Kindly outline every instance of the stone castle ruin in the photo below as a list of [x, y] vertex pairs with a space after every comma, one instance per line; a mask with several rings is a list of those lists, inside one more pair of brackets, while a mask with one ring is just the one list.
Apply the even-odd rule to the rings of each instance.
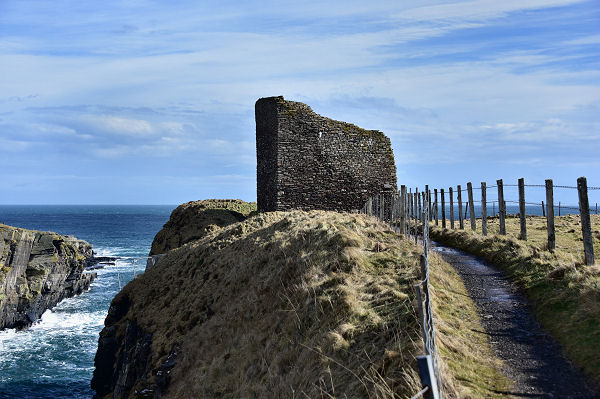
[[371, 194], [397, 190], [395, 161], [389, 138], [379, 131], [362, 129], [352, 124], [333, 120], [317, 114], [308, 106], [299, 102], [286, 101], [282, 96], [258, 99], [255, 106], [257, 153], [257, 199], [259, 212], [293, 209], [351, 211], [360, 209]]

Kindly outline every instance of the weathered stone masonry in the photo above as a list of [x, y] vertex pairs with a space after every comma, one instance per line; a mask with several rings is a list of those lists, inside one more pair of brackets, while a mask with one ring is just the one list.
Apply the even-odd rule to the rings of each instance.
[[314, 113], [310, 107], [302, 103], [287, 101], [282, 97], [259, 98], [255, 107], [257, 150], [257, 198], [259, 211], [269, 211], [295, 209], [317, 209], [347, 211], [360, 209], [369, 196], [377, 192], [397, 190], [395, 161], [389, 138], [379, 131], [362, 129], [352, 124], [333, 120]]

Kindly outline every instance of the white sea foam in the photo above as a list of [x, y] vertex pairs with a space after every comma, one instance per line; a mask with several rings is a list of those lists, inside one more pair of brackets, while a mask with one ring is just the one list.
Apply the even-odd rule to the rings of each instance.
[[43, 315], [40, 321], [34, 324], [30, 329], [35, 332], [38, 331], [47, 333], [52, 332], [72, 334], [78, 334], [95, 327], [102, 327], [107, 312], [103, 311], [87, 312], [78, 312], [74, 313], [61, 311], [59, 308], [55, 310], [47, 310]]
[[[20, 331], [10, 329], [0, 332], [0, 369], [8, 370], [15, 365], [15, 361], [30, 361], [38, 363], [38, 370], [59, 368], [63, 370], [78, 370], [82, 367], [64, 360], [55, 360], [46, 354], [60, 349], [64, 352], [74, 351], [78, 353], [95, 351], [96, 337], [101, 329], [107, 312], [103, 310], [91, 312], [69, 312], [74, 303], [63, 303], [69, 299], [62, 302], [53, 310], [47, 310], [42, 316], [39, 322], [33, 324], [30, 328]], [[0, 381], [4, 380], [0, 375]]]
[[105, 257], [118, 256], [119, 250], [123, 248], [115, 247], [94, 247], [94, 252], [95, 256], [101, 257]]

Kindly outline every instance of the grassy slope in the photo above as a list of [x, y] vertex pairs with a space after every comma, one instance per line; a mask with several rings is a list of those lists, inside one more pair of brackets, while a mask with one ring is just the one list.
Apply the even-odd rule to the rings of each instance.
[[[556, 218], [557, 249], [553, 252], [545, 250], [546, 240], [545, 219], [540, 217], [528, 217], [528, 242], [518, 240], [519, 230], [519, 218], [507, 218], [507, 237], [492, 234], [485, 238], [477, 232], [433, 228], [431, 237], [443, 243], [477, 255], [504, 269], [526, 294], [534, 306], [537, 317], [561, 344], [569, 357], [585, 371], [596, 383], [600, 383], [600, 266], [584, 266], [582, 257], [581, 228], [575, 215]], [[600, 234], [594, 230], [594, 243], [596, 254], [600, 255]], [[490, 219], [492, 232], [498, 231], [498, 220]], [[592, 226], [600, 226], [600, 217], [592, 216]]]
[[[419, 390], [415, 356], [422, 353], [422, 343], [414, 307], [413, 285], [418, 277], [418, 256], [420, 249], [407, 240], [400, 239], [384, 225], [367, 216], [315, 211], [309, 212], [296, 211], [262, 214], [210, 233], [201, 239], [169, 252], [155, 267], [126, 286], [113, 302], [131, 300], [132, 306], [117, 326], [122, 336], [127, 319], [135, 320], [144, 330], [153, 333], [152, 366], [156, 370], [176, 347], [179, 355], [172, 373], [169, 397], [231, 397], [378, 398], [409, 397]], [[435, 311], [438, 319], [440, 349], [442, 353], [446, 398], [488, 398], [497, 396], [492, 392], [507, 385], [497, 371], [485, 338], [473, 331], [481, 329], [473, 305], [466, 295], [459, 278], [448, 265], [432, 257]], [[152, 385], [152, 372], [148, 380], [138, 382], [139, 389]]]

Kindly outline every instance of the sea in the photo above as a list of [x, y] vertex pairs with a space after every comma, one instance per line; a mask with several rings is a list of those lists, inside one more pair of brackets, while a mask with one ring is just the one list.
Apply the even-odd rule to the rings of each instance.
[[51, 231], [65, 235], [73, 235], [92, 244], [96, 255], [121, 257], [115, 264], [95, 271], [98, 275], [89, 290], [78, 296], [64, 300], [51, 310], [47, 310], [39, 321], [26, 330], [18, 331], [11, 329], [0, 331], [0, 399], [17, 398], [91, 398], [94, 393], [90, 387], [99, 334], [102, 328], [111, 300], [125, 284], [134, 278], [134, 267], [136, 275], [144, 271], [145, 261], [139, 258], [134, 265], [132, 258], [143, 257], [148, 255], [153, 238], [166, 222], [175, 206], [134, 205], [86, 206], [12, 206], [0, 205], [0, 223], [34, 230]]

